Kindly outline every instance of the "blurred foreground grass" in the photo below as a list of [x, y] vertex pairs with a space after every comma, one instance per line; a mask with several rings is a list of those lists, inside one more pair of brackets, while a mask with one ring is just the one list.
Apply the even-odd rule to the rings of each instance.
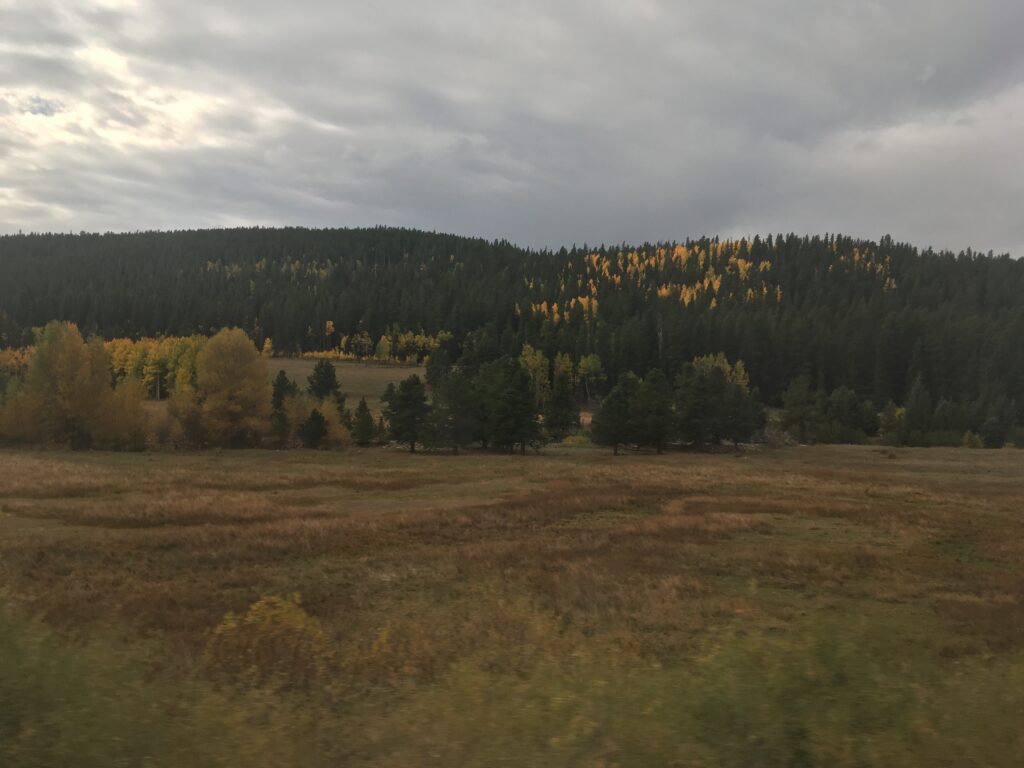
[[125, 455], [0, 452], [0, 766], [838, 766], [1018, 766], [1024, 745], [1024, 453], [824, 447], [731, 456], [611, 457], [600, 451], [550, 449], [544, 457], [416, 456], [382, 451]]
[[942, 675], [885, 650], [893, 640], [884, 627], [863, 627], [859, 634], [831, 624], [794, 638], [736, 635], [724, 639], [690, 665], [675, 667], [585, 657], [539, 660], [525, 676], [511, 676], [461, 663], [433, 685], [407, 683], [384, 700], [372, 695], [358, 702], [338, 683], [289, 693], [272, 687], [214, 687], [205, 680], [154, 673], [151, 661], [110, 641], [68, 642], [39, 624], [5, 610], [0, 613], [0, 764], [7, 766], [276, 766], [280, 765], [457, 766], [875, 766], [963, 765], [1016, 766], [1023, 751], [1024, 669], [1021, 658], [955, 665]]

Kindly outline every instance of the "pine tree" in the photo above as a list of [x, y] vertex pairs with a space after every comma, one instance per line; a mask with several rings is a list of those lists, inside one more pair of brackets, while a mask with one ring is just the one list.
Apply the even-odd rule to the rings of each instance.
[[390, 438], [396, 441], [409, 444], [411, 452], [415, 452], [416, 444], [421, 439], [429, 408], [427, 401], [425, 385], [418, 375], [414, 374], [401, 381], [397, 389], [390, 384], [384, 398], [386, 403], [385, 415], [389, 426]]
[[905, 432], [904, 441], [914, 445], [924, 444], [932, 426], [933, 411], [931, 397], [922, 377], [919, 373], [915, 378], [914, 382], [907, 397], [905, 416]]
[[569, 373], [563, 370], [556, 373], [554, 381], [544, 414], [544, 425], [549, 435], [560, 441], [571, 430], [579, 427], [580, 410], [575, 398]]
[[785, 428], [796, 436], [800, 442], [808, 442], [817, 439], [824, 417], [824, 411], [822, 399], [818, 394], [811, 390], [809, 377], [801, 375], [792, 381], [783, 396], [784, 411], [783, 422]]
[[741, 386], [734, 384], [728, 384], [724, 395], [722, 411], [722, 432], [721, 437], [732, 442], [735, 450], [741, 442], [748, 441], [754, 433], [762, 416], [761, 406], [751, 393], [746, 392]]
[[341, 391], [335, 368], [329, 360], [323, 359], [317, 361], [312, 372], [308, 378], [308, 392], [320, 401], [330, 397], [336, 397]]
[[460, 369], [456, 368], [434, 387], [431, 408], [428, 418], [425, 443], [431, 447], [450, 448], [456, 453], [464, 446], [470, 443], [477, 432], [477, 425], [476, 421], [478, 409], [475, 390], [472, 382], [464, 375]]
[[493, 444], [512, 452], [517, 445], [524, 454], [527, 447], [537, 442], [540, 435], [537, 413], [533, 378], [525, 366], [517, 358], [507, 358], [496, 363], [495, 371], [498, 394], [496, 398], [487, 397], [484, 407], [488, 413]]
[[282, 410], [285, 398], [291, 396], [298, 394], [298, 386], [287, 375], [282, 368], [277, 374], [272, 385], [272, 406], [273, 410], [278, 411]]
[[600, 408], [593, 418], [591, 426], [594, 440], [599, 444], [613, 446], [613, 454], [618, 455], [620, 445], [633, 442], [635, 430], [631, 418], [632, 404], [640, 381], [631, 373], [624, 373], [601, 402]]
[[648, 372], [638, 388], [631, 407], [631, 420], [634, 426], [638, 444], [655, 448], [658, 454], [663, 452], [673, 434], [673, 402], [672, 391], [664, 374], [660, 369], [655, 368]]
[[308, 417], [299, 427], [299, 436], [303, 446], [307, 448], [315, 448], [319, 447], [328, 432], [326, 420], [323, 415], [319, 410], [314, 408], [310, 413]]
[[352, 435], [357, 445], [365, 447], [369, 445], [374, 440], [375, 434], [375, 427], [372, 415], [368, 407], [365, 397], [362, 397], [359, 402], [355, 410], [352, 421]]
[[[680, 435], [698, 448], [716, 444], [726, 435], [726, 397], [730, 386], [724, 370], [717, 365], [702, 365], [692, 364], [686, 366], [677, 378], [675, 392], [677, 423]], [[733, 387], [742, 392], [742, 386], [734, 383]]]
[[287, 441], [291, 427], [288, 418], [285, 407], [286, 398], [296, 396], [298, 392], [298, 387], [287, 375], [283, 369], [278, 372], [272, 384], [272, 394], [271, 431], [278, 447], [283, 447]]

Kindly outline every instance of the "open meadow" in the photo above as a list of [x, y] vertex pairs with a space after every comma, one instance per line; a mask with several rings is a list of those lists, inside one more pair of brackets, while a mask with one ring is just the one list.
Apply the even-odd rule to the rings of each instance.
[[819, 446], [739, 453], [611, 456], [606, 450], [548, 448], [543, 456], [413, 455], [400, 451], [217, 451], [185, 453], [0, 453], [0, 763], [7, 765], [209, 765], [536, 766], [1018, 765], [1024, 744], [1024, 451]]
[[[402, 379], [414, 374], [425, 377], [425, 368], [421, 366], [394, 364], [380, 364], [350, 360], [332, 360], [342, 390], [346, 395], [346, 406], [353, 409], [362, 397], [366, 398], [368, 406], [376, 413], [380, 411], [380, 398], [389, 384], [396, 384]], [[303, 358], [275, 357], [267, 360], [266, 367], [272, 378], [282, 369], [301, 389], [306, 387], [308, 378], [316, 364], [316, 360]]]

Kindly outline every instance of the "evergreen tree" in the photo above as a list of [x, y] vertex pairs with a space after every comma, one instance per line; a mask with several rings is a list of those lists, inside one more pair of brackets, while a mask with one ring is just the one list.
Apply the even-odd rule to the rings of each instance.
[[753, 394], [747, 392], [740, 386], [736, 384], [727, 384], [722, 405], [722, 432], [721, 437], [732, 442], [735, 449], [740, 443], [750, 440], [755, 431], [763, 421], [763, 408]]
[[633, 373], [626, 373], [621, 375], [616, 383], [601, 402], [600, 408], [594, 416], [591, 427], [595, 442], [613, 447], [613, 454], [618, 455], [620, 445], [633, 442], [635, 438], [635, 430], [631, 418], [632, 404], [639, 386], [639, 380]]
[[310, 394], [319, 400], [323, 400], [332, 397], [336, 397], [340, 394], [341, 390], [334, 365], [329, 360], [321, 359], [316, 362], [312, 372], [309, 376], [307, 388]]
[[557, 440], [562, 440], [569, 431], [579, 427], [580, 409], [573, 392], [573, 388], [569, 373], [565, 371], [559, 371], [555, 376], [544, 414], [544, 424], [548, 434]]
[[287, 441], [291, 428], [285, 407], [286, 398], [297, 396], [299, 387], [287, 375], [283, 369], [278, 372], [272, 384], [272, 398], [271, 431], [274, 437], [274, 441], [278, 447], [283, 447]]
[[401, 381], [397, 388], [390, 384], [384, 398], [386, 405], [385, 414], [389, 427], [390, 438], [401, 443], [408, 443], [411, 452], [415, 452], [416, 444], [421, 438], [429, 410], [426, 393], [425, 385], [418, 375], [414, 374]]
[[425, 376], [428, 386], [435, 387], [448, 376], [452, 366], [449, 352], [445, 347], [441, 346], [431, 352], [425, 367]]
[[272, 385], [272, 407], [274, 411], [279, 411], [283, 409], [285, 398], [291, 396], [298, 394], [298, 386], [287, 375], [282, 368], [277, 374]]
[[473, 384], [457, 367], [434, 387], [431, 408], [427, 425], [425, 443], [431, 447], [451, 448], [456, 454], [463, 447], [472, 441], [477, 432], [476, 417], [478, 410]]
[[484, 409], [488, 414], [491, 439], [496, 446], [512, 451], [517, 445], [524, 454], [527, 446], [535, 444], [539, 440], [540, 432], [537, 416], [533, 376], [517, 358], [505, 358], [494, 366], [499, 396], [484, 403]]
[[375, 439], [375, 427], [372, 415], [368, 407], [365, 397], [362, 397], [359, 402], [355, 410], [352, 421], [352, 436], [357, 445], [364, 447], [369, 445]]
[[318, 448], [328, 433], [327, 422], [323, 415], [319, 410], [314, 408], [310, 413], [308, 417], [299, 427], [299, 437], [304, 448]]
[[904, 442], [908, 442], [913, 445], [923, 445], [932, 427], [932, 421], [933, 411], [931, 398], [922, 376], [918, 373], [907, 397], [905, 416], [905, 431]]
[[673, 395], [667, 379], [660, 369], [655, 368], [648, 372], [641, 382], [631, 405], [631, 421], [634, 427], [637, 443], [643, 446], [654, 447], [659, 454], [663, 452], [673, 434]]
[[824, 418], [824, 409], [823, 396], [811, 390], [809, 377], [802, 375], [792, 381], [783, 396], [784, 413], [782, 425], [801, 442], [812, 442], [817, 440]]
[[[730, 386], [736, 388], [739, 394], [743, 394], [740, 384], [730, 385], [724, 369], [718, 365], [702, 366], [692, 364], [684, 367], [676, 382], [675, 396], [678, 430], [681, 436], [699, 448], [719, 443], [726, 435], [727, 429], [726, 397]], [[737, 433], [744, 420], [738, 411], [733, 414]], [[738, 408], [740, 403], [731, 403]]]

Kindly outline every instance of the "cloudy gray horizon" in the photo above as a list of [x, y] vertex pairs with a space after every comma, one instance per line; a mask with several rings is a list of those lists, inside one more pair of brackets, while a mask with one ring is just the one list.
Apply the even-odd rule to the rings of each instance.
[[1024, 253], [1024, 45], [1024, 5], [1017, 0], [862, 2], [808, 0], [527, 2], [265, 2], [0, 0], [0, 231], [123, 231], [253, 225], [357, 226], [396, 225], [507, 239], [528, 246], [657, 241], [712, 235], [840, 232], [870, 239], [886, 234], [926, 248]]

